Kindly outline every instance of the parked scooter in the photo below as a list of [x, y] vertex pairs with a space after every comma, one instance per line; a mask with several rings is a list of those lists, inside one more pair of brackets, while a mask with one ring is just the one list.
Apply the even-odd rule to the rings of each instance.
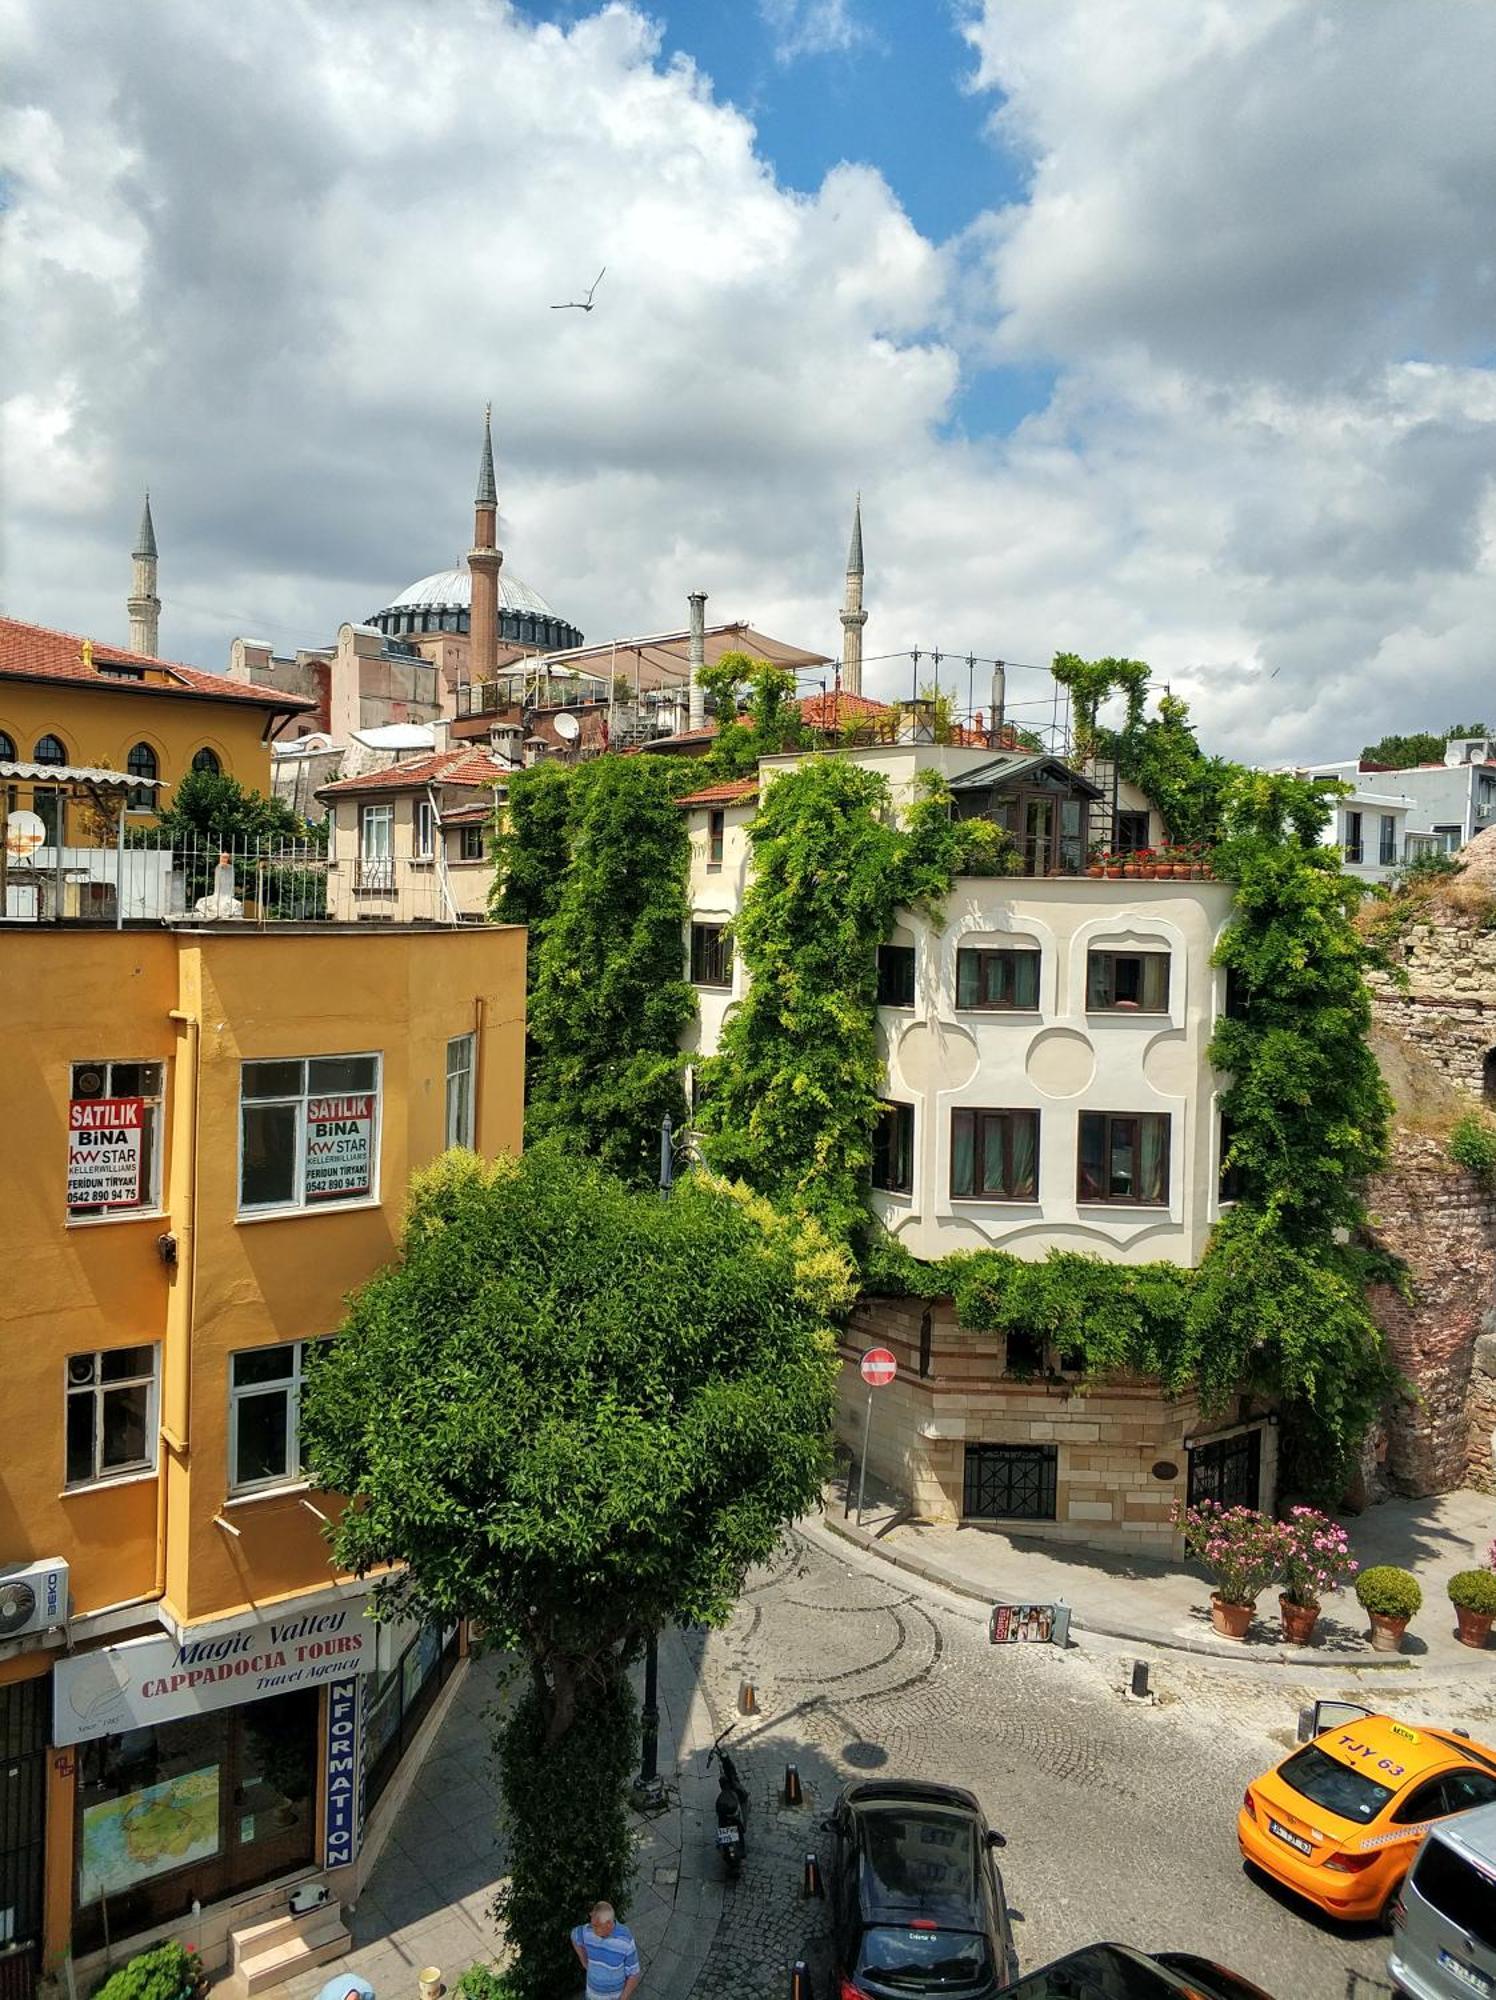
[[715, 1809], [716, 1825], [715, 1842], [722, 1855], [727, 1873], [734, 1876], [741, 1870], [746, 1851], [746, 1824], [749, 1808], [749, 1794], [723, 1744], [736, 1724], [730, 1724], [716, 1740], [708, 1754], [708, 1768], [714, 1759], [719, 1763], [721, 1775]]

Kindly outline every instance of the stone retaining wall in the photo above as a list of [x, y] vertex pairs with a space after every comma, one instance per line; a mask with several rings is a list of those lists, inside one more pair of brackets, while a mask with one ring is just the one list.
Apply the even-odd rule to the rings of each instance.
[[1449, 912], [1439, 924], [1425, 922], [1410, 926], [1392, 954], [1408, 977], [1406, 990], [1384, 974], [1370, 974], [1375, 1022], [1402, 1039], [1463, 1095], [1479, 1099], [1484, 1092], [1486, 1056], [1496, 1049], [1496, 934], [1470, 918]]

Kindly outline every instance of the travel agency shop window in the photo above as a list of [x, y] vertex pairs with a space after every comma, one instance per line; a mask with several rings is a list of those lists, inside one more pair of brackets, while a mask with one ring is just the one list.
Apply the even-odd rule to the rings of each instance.
[[240, 1214], [311, 1209], [338, 1203], [368, 1202], [377, 1198], [381, 1059], [376, 1053], [312, 1058], [247, 1061], [242, 1064], [239, 1183]]
[[111, 1061], [103, 1059], [72, 1063], [70, 1073], [67, 1198], [69, 1221], [109, 1219], [122, 1214], [158, 1212], [160, 1204], [161, 1135], [164, 1063]]

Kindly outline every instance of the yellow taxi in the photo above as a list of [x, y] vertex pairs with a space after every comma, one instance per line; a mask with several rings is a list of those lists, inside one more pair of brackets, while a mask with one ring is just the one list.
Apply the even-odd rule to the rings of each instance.
[[1346, 1702], [1316, 1703], [1312, 1738], [1247, 1788], [1238, 1818], [1238, 1841], [1245, 1860], [1334, 1917], [1385, 1922], [1427, 1827], [1451, 1814], [1496, 1801], [1496, 1750], [1473, 1742], [1463, 1732], [1408, 1725]]

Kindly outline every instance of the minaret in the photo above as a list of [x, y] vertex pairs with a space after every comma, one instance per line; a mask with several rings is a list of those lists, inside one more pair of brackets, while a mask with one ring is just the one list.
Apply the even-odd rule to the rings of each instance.
[[497, 498], [491, 436], [491, 404], [485, 406], [484, 435], [476, 495], [474, 545], [467, 556], [471, 577], [469, 681], [490, 681], [497, 673], [499, 574], [504, 557], [496, 545]]
[[132, 591], [127, 603], [130, 631], [129, 645], [133, 652], [155, 657], [158, 647], [160, 601], [156, 594], [158, 555], [148, 492], [147, 493], [133, 557]]
[[840, 614], [844, 634], [841, 673], [841, 689], [848, 694], [861, 694], [863, 629], [867, 621], [867, 613], [862, 607], [864, 566], [859, 492], [857, 496], [847, 565], [844, 607]]

